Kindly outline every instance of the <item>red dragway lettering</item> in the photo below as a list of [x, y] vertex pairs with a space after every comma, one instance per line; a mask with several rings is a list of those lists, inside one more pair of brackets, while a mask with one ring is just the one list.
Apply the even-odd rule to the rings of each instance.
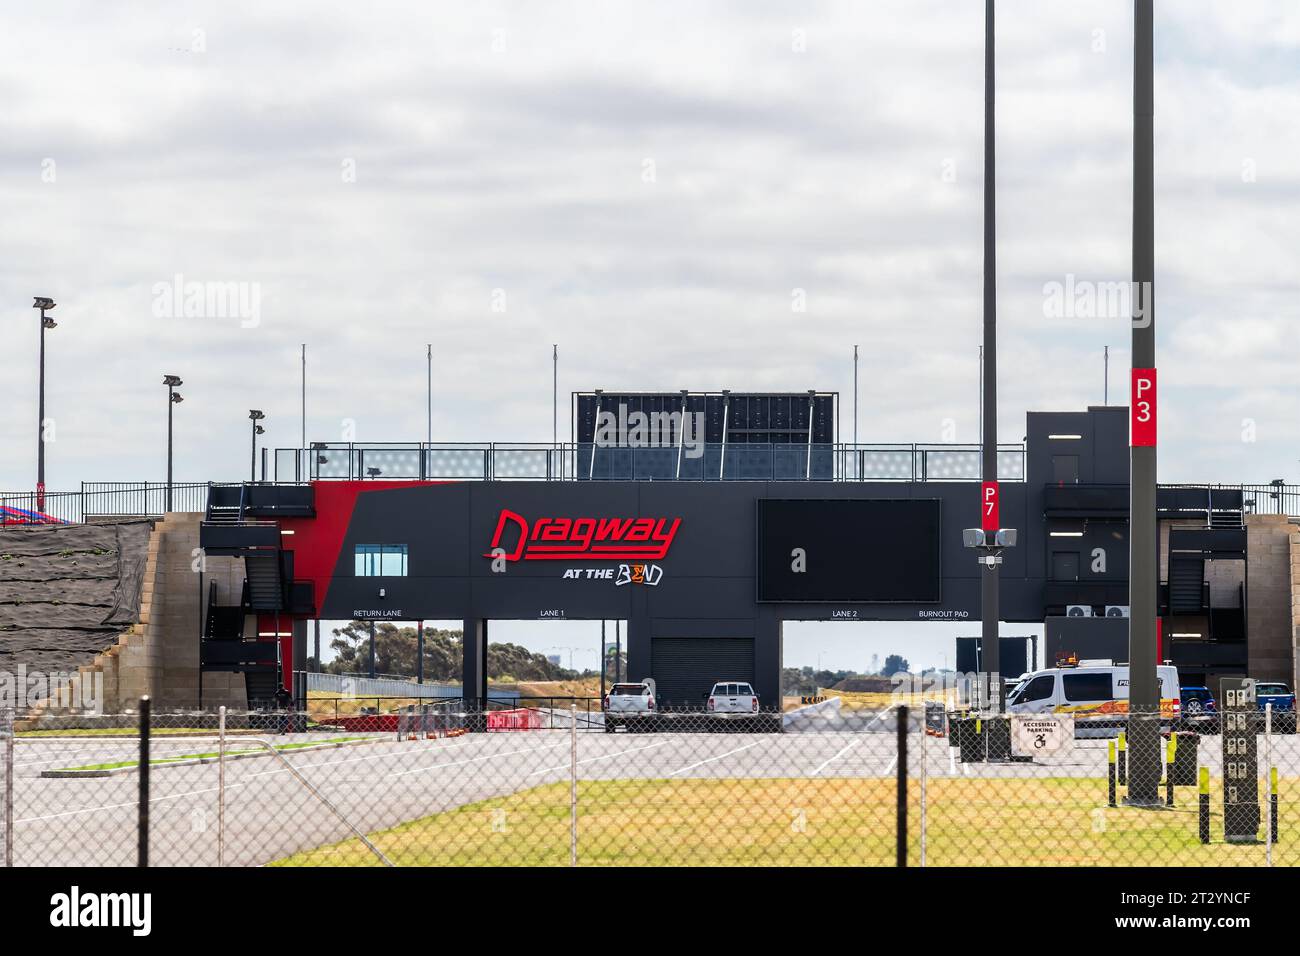
[[[509, 561], [528, 560], [657, 560], [665, 557], [680, 526], [681, 519], [653, 518], [538, 518], [532, 523], [517, 513], [504, 509], [500, 513], [491, 546], [503, 552], [500, 556]], [[518, 529], [518, 538], [512, 549], [503, 544], [508, 524]], [[489, 552], [484, 557], [497, 556]]]
[[507, 522], [512, 522], [519, 526], [520, 532], [514, 551], [503, 555], [508, 561], [518, 561], [522, 555], [527, 541], [529, 526], [527, 520], [522, 516], [507, 509], [502, 509], [498, 519], [491, 545], [492, 550], [485, 554], [484, 557], [496, 557], [492, 552], [501, 547], [501, 543]]

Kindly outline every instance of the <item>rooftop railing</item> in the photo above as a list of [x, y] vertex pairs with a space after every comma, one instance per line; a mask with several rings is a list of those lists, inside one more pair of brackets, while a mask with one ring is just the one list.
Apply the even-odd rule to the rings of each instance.
[[[273, 479], [278, 482], [330, 480], [707, 480], [924, 481], [978, 481], [980, 477], [980, 447], [975, 444], [774, 444], [716, 443], [669, 447], [614, 447], [585, 443], [537, 444], [515, 443], [454, 444], [400, 443], [318, 443], [307, 449], [281, 448], [274, 451]], [[1025, 449], [1020, 443], [999, 446], [999, 479], [1005, 481], [1025, 480]]]
[[[289, 456], [276, 455], [276, 479], [265, 484], [302, 484], [308, 481], [336, 479], [487, 480], [577, 480], [573, 467], [576, 451], [571, 445], [557, 449], [546, 446], [383, 447], [367, 446], [333, 446], [344, 464], [354, 462], [353, 471], [342, 465], [302, 477], [291, 469], [302, 461], [303, 451], [288, 448]], [[42, 504], [34, 491], [0, 492], [0, 526], [90, 522], [136, 517], [161, 518], [166, 504], [166, 482], [83, 482], [79, 490], [46, 492]], [[831, 481], [978, 481], [978, 458], [975, 446], [833, 446], [831, 459], [835, 467]], [[1210, 526], [1219, 527], [1214, 519], [1227, 513], [1300, 516], [1300, 484], [1203, 484], [1161, 483], [1161, 490], [1176, 490], [1175, 506], [1185, 498], [1188, 515], [1208, 518]], [[741, 464], [724, 465], [724, 480], [765, 480], [766, 473], [785, 479], [776, 455], [732, 456], [738, 446], [728, 446], [728, 456]], [[185, 482], [172, 485], [172, 510], [179, 512], [206, 512], [210, 487], [230, 482]], [[1023, 450], [1013, 445], [999, 452], [1003, 481], [1023, 481]], [[378, 452], [400, 452], [408, 470], [386, 470], [384, 465], [363, 465]], [[637, 478], [660, 480], [654, 470], [633, 460]], [[377, 476], [355, 471], [355, 463], [381, 470]], [[502, 451], [530, 452], [536, 458], [502, 455]], [[610, 471], [589, 476], [594, 480], [627, 476], [612, 475]], [[472, 467], [446, 467], [457, 459], [472, 462]], [[701, 478], [683, 470], [682, 480]], [[455, 457], [432, 454], [441, 451], [456, 452]], [[425, 461], [426, 473], [419, 473], [419, 461]], [[1240, 512], [1226, 501], [1240, 501]]]

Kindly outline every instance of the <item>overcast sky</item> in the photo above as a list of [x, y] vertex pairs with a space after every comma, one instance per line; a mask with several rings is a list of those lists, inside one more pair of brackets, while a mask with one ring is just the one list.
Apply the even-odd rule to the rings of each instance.
[[[818, 3], [170, 3], [123, 5], [49, 1], [10, 8], [0, 40], [0, 299], [5, 305], [0, 488], [31, 489], [35, 480], [37, 293], [59, 300], [48, 342], [49, 489], [73, 489], [83, 480], [164, 477], [165, 371], [186, 379], [177, 416], [178, 480], [235, 479], [247, 472], [248, 407], [264, 408], [272, 446], [299, 442], [298, 345], [308, 343], [308, 439], [333, 440], [419, 440], [425, 432], [425, 343], [433, 343], [436, 440], [550, 440], [550, 343], [560, 343], [560, 393], [589, 388], [851, 390], [851, 345], [862, 345], [861, 440], [908, 441], [975, 440], [981, 296], [982, 8], [976, 0]], [[1160, 480], [1262, 481], [1300, 478], [1300, 392], [1295, 331], [1300, 314], [1300, 10], [1293, 1], [1158, 3], [1156, 27], [1157, 329], [1162, 386]], [[1111, 346], [1111, 399], [1123, 401], [1130, 331], [1125, 316], [1047, 317], [1045, 284], [1127, 280], [1130, 266], [1131, 3], [1003, 1], [998, 28], [998, 193], [1001, 437], [1020, 440], [1026, 409], [1074, 409], [1102, 401], [1102, 346]], [[169, 287], [181, 282], [238, 283], [256, 309], [175, 315]]]

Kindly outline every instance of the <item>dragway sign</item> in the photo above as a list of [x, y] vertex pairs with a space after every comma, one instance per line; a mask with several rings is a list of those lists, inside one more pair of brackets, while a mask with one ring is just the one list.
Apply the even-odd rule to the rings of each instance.
[[1059, 715], [1012, 715], [1012, 736], [1017, 752], [1031, 756], [1050, 756], [1071, 748], [1074, 738], [1074, 717]]

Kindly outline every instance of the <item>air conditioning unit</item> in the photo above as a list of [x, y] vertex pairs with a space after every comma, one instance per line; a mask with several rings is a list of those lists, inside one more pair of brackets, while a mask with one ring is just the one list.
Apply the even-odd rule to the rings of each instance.
[[1105, 607], [1105, 617], [1110, 618], [1128, 618], [1130, 615], [1130, 607], [1127, 605], [1109, 605]]
[[1086, 617], [1093, 617], [1093, 611], [1092, 606], [1088, 605], [1067, 605], [1066, 612], [1066, 616], [1071, 618]]

